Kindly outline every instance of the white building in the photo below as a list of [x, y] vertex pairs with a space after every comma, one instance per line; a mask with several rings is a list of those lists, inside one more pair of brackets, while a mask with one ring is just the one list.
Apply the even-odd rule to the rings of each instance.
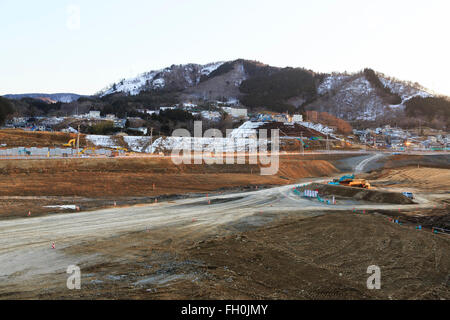
[[292, 122], [303, 122], [303, 116], [298, 114], [294, 114], [292, 117]]
[[98, 118], [102, 117], [100, 115], [100, 111], [90, 111], [89, 114], [89, 118]]
[[236, 108], [226, 107], [222, 107], [222, 108], [225, 112], [229, 114], [233, 117], [237, 118], [242, 117], [247, 117], [247, 109], [243, 108]]

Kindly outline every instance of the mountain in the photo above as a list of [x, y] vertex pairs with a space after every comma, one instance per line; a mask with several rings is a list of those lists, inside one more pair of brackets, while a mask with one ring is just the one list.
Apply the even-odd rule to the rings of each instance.
[[[118, 96], [132, 96], [158, 97], [168, 93], [176, 95], [177, 102], [236, 101], [250, 109], [267, 110], [282, 112], [325, 111], [337, 117], [354, 122], [374, 122], [412, 125], [417, 116], [437, 121], [442, 125], [448, 124], [447, 114], [450, 102], [447, 97], [439, 97], [418, 84], [392, 78], [368, 68], [352, 74], [344, 73], [323, 74], [302, 68], [280, 68], [249, 60], [240, 59], [232, 61], [210, 63], [205, 65], [194, 64], [176, 65], [163, 69], [144, 73], [134, 78], [122, 80], [111, 85], [99, 93], [100, 98]], [[427, 105], [433, 109], [432, 116], [426, 114]], [[138, 101], [139, 97], [131, 100]]]
[[340, 118], [352, 121], [359, 120], [373, 121], [381, 117], [392, 111], [403, 111], [408, 101], [414, 97], [420, 97], [424, 98], [433, 96], [431, 93], [419, 85], [389, 78], [380, 73], [377, 73], [370, 69], [365, 69], [364, 71], [350, 75], [344, 74], [334, 74], [326, 76], [317, 88], [318, 98], [313, 102], [307, 105], [307, 109], [319, 111], [324, 111], [329, 112]]
[[33, 93], [27, 93], [25, 94], [9, 94], [2, 96], [9, 99], [19, 100], [23, 98], [31, 98], [46, 101], [44, 102], [52, 103], [57, 102], [70, 103], [74, 101], [77, 101], [80, 97], [84, 97], [81, 95], [70, 93], [57, 93], [53, 94]]
[[120, 92], [132, 95], [136, 95], [143, 91], [158, 90], [158, 89], [173, 90], [182, 90], [187, 88], [196, 86], [224, 63], [222, 61], [205, 65], [194, 64], [176, 65], [160, 70], [152, 71], [141, 74], [136, 77], [128, 79], [123, 79], [117, 83], [115, 83], [101, 92], [99, 96], [103, 96]]

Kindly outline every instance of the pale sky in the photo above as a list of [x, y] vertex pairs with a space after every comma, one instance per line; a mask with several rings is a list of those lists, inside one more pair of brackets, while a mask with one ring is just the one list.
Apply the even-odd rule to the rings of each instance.
[[319, 72], [345, 71], [352, 72], [368, 67], [403, 80], [416, 81], [435, 92], [450, 95], [450, 18], [450, 0], [381, 0], [377, 1], [351, 0], [228, 0], [224, 1], [206, 0], [102, 0], [88, 1], [44, 0], [38, 1], [0, 0], [0, 94], [41, 92], [45, 93], [68, 92], [83, 94], [93, 94], [106, 86], [123, 78], [174, 64], [197, 63], [201, 64], [240, 58], [256, 60], [275, 66], [304, 67]]

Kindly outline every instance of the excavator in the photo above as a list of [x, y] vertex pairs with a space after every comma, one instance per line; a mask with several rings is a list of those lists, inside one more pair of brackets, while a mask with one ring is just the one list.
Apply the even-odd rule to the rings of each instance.
[[115, 150], [112, 152], [111, 157], [116, 157], [120, 155], [120, 150], [125, 151], [127, 153], [128, 153], [128, 149], [121, 147], [115, 147]]
[[96, 151], [95, 147], [85, 147], [85, 148], [81, 150], [78, 154], [80, 155], [84, 154], [87, 150], [92, 150], [94, 155], [95, 153], [95, 149]]
[[76, 139], [72, 139], [67, 142], [69, 143], [63, 144], [63, 146], [68, 147], [72, 147], [74, 148], [76, 143]]
[[329, 184], [336, 185], [340, 185], [352, 187], [357, 187], [361, 188], [370, 189], [371, 187], [370, 183], [367, 180], [363, 179], [355, 179], [354, 175], [345, 175], [338, 179], [334, 179], [331, 183], [330, 181]]

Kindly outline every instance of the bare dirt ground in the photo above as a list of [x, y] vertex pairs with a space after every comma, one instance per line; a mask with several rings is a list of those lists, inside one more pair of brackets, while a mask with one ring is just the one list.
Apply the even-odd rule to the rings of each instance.
[[409, 188], [407, 189], [416, 188], [425, 191], [438, 190], [444, 193], [450, 192], [450, 170], [441, 168], [419, 167], [411, 166], [406, 168], [396, 169], [385, 169], [380, 172], [376, 172], [368, 176], [371, 179], [376, 179], [376, 186], [389, 186], [399, 188]]
[[419, 205], [408, 210], [402, 210], [398, 212], [382, 211], [385, 214], [394, 218], [399, 218], [410, 223], [430, 228], [437, 227], [450, 230], [450, 168], [442, 168], [440, 164], [438, 168], [430, 167], [422, 167], [410, 166], [402, 168], [390, 169], [384, 169], [364, 175], [371, 183], [375, 188], [389, 192], [412, 192], [415, 198], [414, 201], [419, 204], [432, 203], [432, 207], [424, 208]]
[[81, 211], [113, 206], [115, 201], [118, 206], [140, 203], [153, 203], [156, 197], [160, 200], [172, 195], [218, 192], [233, 189], [241, 190], [267, 186], [282, 185], [292, 183], [300, 178], [332, 175], [340, 171], [327, 160], [317, 160], [318, 156], [295, 157], [283, 156], [278, 174], [273, 176], [261, 176], [258, 165], [184, 165], [177, 166], [168, 158], [127, 158], [105, 159], [62, 159], [40, 160], [0, 160], [0, 219], [27, 216], [29, 211], [34, 216], [58, 212], [75, 212], [76, 210], [62, 210], [45, 207], [51, 205], [77, 205]]
[[[301, 212], [287, 215], [268, 214], [262, 216], [268, 219], [277, 219], [264, 226], [250, 225], [243, 220], [216, 229], [214, 235], [202, 232], [197, 228], [164, 228], [156, 230], [136, 232], [82, 243], [64, 250], [65, 259], [79, 255], [101, 255], [101, 260], [96, 259], [81, 266], [82, 274], [82, 290], [69, 291], [65, 286], [67, 275], [62, 272], [51, 275], [37, 276], [25, 285], [9, 286], [8, 291], [0, 290], [0, 298], [79, 299], [450, 299], [450, 269], [450, 238], [393, 224], [384, 217], [370, 214], [363, 215], [350, 212], [332, 212], [326, 215], [306, 219]], [[381, 290], [367, 290], [366, 283], [368, 276], [366, 268], [374, 264], [381, 268]]]
[[[53, 147], [58, 146], [60, 147], [71, 139], [76, 138], [76, 135], [68, 133], [56, 132], [37, 132], [27, 131], [16, 129], [5, 129], [0, 131], [0, 140], [2, 144], [6, 144], [8, 148], [13, 147]], [[85, 135], [81, 135], [80, 140], [80, 144], [85, 145], [86, 143]]]
[[[132, 194], [137, 204], [141, 200], [134, 193], [146, 187], [143, 197], [151, 197], [153, 189], [148, 177], [160, 177], [162, 185], [171, 187], [161, 193], [191, 190], [195, 193], [223, 184], [227, 188], [247, 186], [251, 191], [219, 191], [206, 197], [205, 193], [183, 198], [166, 198], [156, 204], [144, 204], [100, 210], [0, 220], [0, 299], [231, 299], [450, 299], [450, 235], [433, 233], [427, 228], [448, 219], [448, 194], [442, 189], [420, 191], [421, 178], [413, 177], [409, 183], [418, 183], [416, 204], [389, 204], [343, 197], [336, 206], [331, 206], [295, 195], [290, 184], [306, 177], [301, 183], [320, 182], [330, 179], [340, 171], [332, 164], [335, 159], [301, 159], [286, 156], [281, 172], [266, 184], [282, 186], [255, 189], [263, 178], [251, 172], [252, 167], [172, 166], [163, 160], [133, 159], [108, 159], [98, 162], [93, 159], [72, 161], [32, 163], [0, 163], [0, 171], [5, 179], [15, 175], [23, 175], [9, 188], [0, 181], [1, 191], [9, 197], [21, 197], [20, 193], [29, 190], [30, 197], [39, 197], [43, 201], [70, 203], [73, 197], [109, 202], [118, 195], [128, 199]], [[66, 288], [66, 267], [72, 264], [80, 266], [82, 274], [82, 290], [71, 291]], [[370, 264], [381, 267], [382, 290], [367, 290], [367, 268]], [[115, 181], [124, 180], [110, 189], [88, 176]], [[125, 180], [129, 174], [144, 174], [144, 179]], [[390, 185], [381, 183], [380, 189], [402, 191]], [[68, 189], [53, 188], [52, 184], [66, 182]], [[385, 179], [373, 173], [371, 184]], [[402, 218], [403, 224], [396, 224], [391, 221], [393, 216]], [[417, 223], [424, 223], [424, 230], [416, 229]], [[234, 175], [237, 180], [230, 182], [226, 177]], [[40, 180], [40, 175], [46, 175], [47, 179]], [[175, 179], [172, 184], [165, 177]], [[137, 183], [140, 188], [127, 185]], [[50, 247], [54, 240], [56, 249]]]

